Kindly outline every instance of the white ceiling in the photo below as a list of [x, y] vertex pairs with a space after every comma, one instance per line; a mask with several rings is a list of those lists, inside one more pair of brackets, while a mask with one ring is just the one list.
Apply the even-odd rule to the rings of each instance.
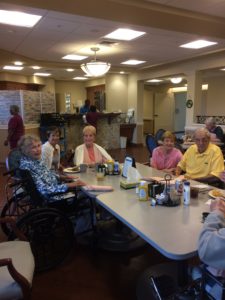
[[[46, 2], [46, 9], [41, 8], [42, 4], [37, 1], [10, 1], [6, 3], [0, 2], [0, 9], [14, 9], [42, 15], [42, 19], [33, 29], [4, 25], [0, 24], [0, 72], [3, 72], [2, 68], [4, 64], [11, 64], [16, 60], [21, 60], [26, 64], [22, 74], [32, 75], [34, 71], [29, 66], [34, 65], [42, 65], [42, 71], [49, 70], [54, 78], [59, 80], [70, 79], [84, 74], [79, 67], [80, 63], [62, 60], [63, 56], [69, 54], [87, 54], [81, 49], [101, 44], [109, 40], [104, 38], [105, 35], [120, 27], [128, 27], [136, 30], [145, 31], [146, 35], [129, 42], [119, 41], [118, 44], [104, 47], [97, 53], [97, 58], [112, 63], [111, 72], [126, 71], [145, 68], [191, 58], [204, 54], [225, 49], [225, 5], [225, 1], [219, 0], [200, 0], [196, 1], [176, 0], [120, 0], [105, 1], [116, 5], [120, 8], [121, 3], [126, 4], [131, 10], [135, 7], [146, 10], [152, 7], [160, 13], [166, 11], [174, 18], [174, 24], [170, 21], [164, 20], [161, 14], [162, 20], [154, 20], [149, 14], [149, 23], [155, 22], [155, 26], [148, 25], [143, 16], [143, 26], [140, 15], [131, 23], [129, 16], [129, 9], [124, 15], [124, 22], [119, 21], [123, 12], [118, 11], [118, 17], [113, 17], [109, 20], [105, 20], [104, 15], [100, 18], [95, 17], [98, 12], [93, 10], [93, 16], [91, 17], [92, 12], [88, 10], [88, 16], [71, 13], [75, 8], [69, 7], [60, 11], [49, 9], [50, 3]], [[218, 42], [218, 45], [198, 50], [179, 48], [179, 45], [201, 38], [205, 38]], [[124, 67], [120, 63], [128, 59], [138, 59], [147, 62], [136, 67]], [[182, 16], [190, 19], [190, 24], [181, 24]], [[19, 6], [18, 3], [23, 4], [27, 2], [32, 4], [33, 8], [26, 6]], [[64, 70], [69, 67], [76, 68], [71, 74]], [[93, 53], [88, 49], [89, 58], [83, 62], [89, 61], [93, 57]], [[215, 36], [211, 33], [213, 29], [219, 33]], [[203, 27], [194, 27], [196, 21]], [[196, 18], [192, 25], [192, 15]], [[210, 28], [203, 28], [207, 23]], [[96, 0], [96, 11], [98, 6]], [[182, 28], [186, 25], [188, 29]], [[177, 28], [171, 30], [172, 26]]]

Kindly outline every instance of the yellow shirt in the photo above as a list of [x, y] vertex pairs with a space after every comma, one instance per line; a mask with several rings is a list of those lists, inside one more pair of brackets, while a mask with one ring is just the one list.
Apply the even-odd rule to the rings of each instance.
[[222, 153], [219, 147], [214, 144], [210, 143], [208, 147], [205, 152], [201, 153], [199, 153], [197, 149], [197, 145], [192, 145], [185, 153], [182, 159], [178, 164], [179, 167], [184, 171], [185, 171], [187, 176], [191, 178], [200, 178], [212, 175], [219, 177], [220, 173], [224, 170], [224, 161]]

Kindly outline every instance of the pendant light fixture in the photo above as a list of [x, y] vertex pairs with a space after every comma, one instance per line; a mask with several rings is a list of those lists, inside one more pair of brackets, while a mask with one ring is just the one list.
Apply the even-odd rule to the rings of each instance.
[[85, 63], [81, 65], [81, 69], [89, 76], [96, 77], [101, 76], [107, 73], [109, 70], [111, 66], [111, 64], [106, 62], [98, 61], [96, 58], [96, 52], [100, 50], [98, 47], [94, 47], [90, 49], [95, 53], [95, 58], [89, 62]]
[[182, 77], [173, 77], [175, 78], [171, 78], [170, 81], [175, 84], [177, 84], [181, 82], [182, 81]]

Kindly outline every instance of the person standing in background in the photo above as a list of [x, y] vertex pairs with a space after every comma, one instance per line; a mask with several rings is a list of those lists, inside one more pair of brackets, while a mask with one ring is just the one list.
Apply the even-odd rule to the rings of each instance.
[[10, 113], [12, 116], [9, 121], [8, 124], [8, 134], [7, 138], [4, 143], [5, 146], [10, 146], [10, 149], [13, 149], [17, 147], [17, 144], [19, 140], [24, 134], [24, 126], [22, 117], [19, 114], [19, 107], [16, 105], [11, 105], [10, 108]]
[[86, 99], [84, 104], [80, 109], [80, 114], [85, 114], [90, 111], [90, 100], [88, 99]]
[[96, 106], [92, 105], [90, 106], [90, 110], [86, 115], [86, 120], [88, 124], [94, 126], [97, 130], [97, 121], [99, 117], [99, 113], [97, 111]]

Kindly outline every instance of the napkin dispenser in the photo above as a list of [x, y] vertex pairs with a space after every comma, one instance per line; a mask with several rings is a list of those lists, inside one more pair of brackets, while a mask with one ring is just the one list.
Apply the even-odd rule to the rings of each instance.
[[134, 188], [138, 185], [141, 178], [141, 176], [137, 169], [131, 166], [129, 166], [127, 170], [127, 178], [125, 179], [121, 179], [120, 182], [120, 186], [125, 189], [129, 189]]

